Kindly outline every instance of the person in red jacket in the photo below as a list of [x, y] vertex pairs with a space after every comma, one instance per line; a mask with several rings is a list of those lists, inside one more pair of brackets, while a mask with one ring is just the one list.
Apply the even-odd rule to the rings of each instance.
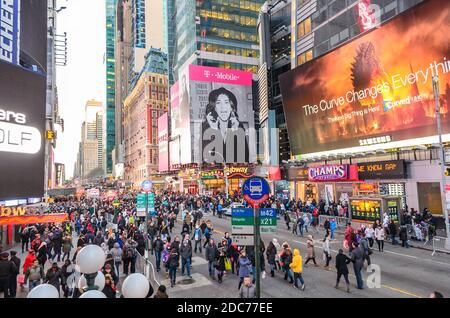
[[23, 274], [25, 274], [28, 268], [31, 267], [36, 259], [35, 253], [34, 250], [30, 249], [25, 259], [23, 267]]

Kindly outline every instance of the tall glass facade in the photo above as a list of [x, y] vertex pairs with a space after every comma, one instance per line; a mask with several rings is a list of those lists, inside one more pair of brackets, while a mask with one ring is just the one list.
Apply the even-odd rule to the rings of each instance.
[[105, 169], [107, 174], [112, 173], [113, 163], [112, 156], [112, 152], [115, 146], [115, 15], [117, 0], [106, 0], [106, 75], [106, 145], [105, 149], [106, 155], [106, 165]]
[[164, 34], [164, 46], [163, 50], [168, 56], [169, 85], [173, 85], [175, 81], [174, 78], [173, 71], [174, 65], [176, 61], [175, 46], [175, 40], [176, 28], [173, 22], [175, 18], [176, 14], [175, 0], [163, 0], [163, 12]]
[[133, 2], [133, 6], [135, 14], [135, 21], [134, 25], [135, 33], [135, 46], [138, 48], [145, 48], [146, 44], [146, 27], [145, 4], [145, 0], [134, 0]]
[[176, 12], [174, 21], [176, 26], [176, 48], [177, 54], [175, 72], [195, 53], [199, 57], [195, 59], [197, 64], [202, 65], [238, 69], [257, 72], [259, 52], [258, 45], [257, 22], [259, 10], [265, 1], [261, 0], [246, 1], [242, 0], [186, 0], [182, 1], [178, 0], [176, 4]]

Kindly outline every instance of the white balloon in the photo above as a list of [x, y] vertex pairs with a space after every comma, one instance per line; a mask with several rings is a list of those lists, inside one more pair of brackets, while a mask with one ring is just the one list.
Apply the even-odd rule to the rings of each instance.
[[43, 284], [39, 285], [34, 288], [28, 293], [27, 298], [59, 298], [59, 293], [57, 289], [52, 285], [48, 284]]
[[82, 273], [89, 274], [96, 272], [102, 268], [106, 260], [106, 256], [102, 248], [96, 245], [87, 245], [81, 249], [77, 255], [76, 262], [80, 269]]
[[81, 298], [107, 298], [105, 294], [97, 290], [91, 290], [84, 293], [79, 297]]
[[145, 298], [150, 290], [149, 282], [145, 276], [139, 273], [135, 273], [128, 276], [125, 280], [122, 286], [122, 293], [125, 298]]
[[[104, 274], [100, 271], [99, 271], [95, 279], [95, 283], [93, 283], [97, 286], [100, 291], [103, 290], [103, 289], [105, 285], [105, 278]], [[78, 288], [82, 289], [85, 287], [87, 287], [87, 281], [85, 276], [83, 273], [80, 278], [78, 284]]]

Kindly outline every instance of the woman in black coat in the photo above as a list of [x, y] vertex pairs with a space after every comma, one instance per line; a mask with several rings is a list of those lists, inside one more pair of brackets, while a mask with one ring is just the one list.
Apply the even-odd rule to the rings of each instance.
[[38, 259], [40, 265], [44, 267], [45, 263], [47, 260], [48, 255], [47, 254], [47, 244], [44, 242], [42, 242], [38, 249], [37, 255], [37, 259]]
[[270, 271], [271, 277], [274, 277], [276, 266], [276, 255], [277, 251], [275, 246], [272, 241], [271, 241], [268, 246], [266, 252], [267, 259], [268, 263], [270, 266]]
[[336, 264], [337, 274], [337, 278], [335, 288], [338, 288], [341, 276], [345, 276], [344, 277], [347, 287], [347, 292], [350, 292], [349, 285], [350, 285], [348, 277], [349, 272], [347, 266], [351, 261], [351, 259], [344, 254], [342, 249], [339, 249], [339, 253], [336, 257], [336, 261], [335, 259]]

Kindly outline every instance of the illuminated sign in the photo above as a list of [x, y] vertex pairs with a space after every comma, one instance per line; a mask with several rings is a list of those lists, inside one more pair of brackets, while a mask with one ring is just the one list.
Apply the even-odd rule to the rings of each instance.
[[19, 64], [20, 46], [20, 36], [19, 31], [20, 27], [20, 0], [1, 0], [0, 4], [0, 60], [2, 60], [14, 64]]
[[392, 140], [391, 136], [387, 135], [389, 136], [385, 136], [370, 138], [359, 140], [360, 147], [361, 146], [374, 145], [378, 144], [387, 143], [391, 142]]
[[328, 165], [324, 166], [321, 166], [308, 169], [308, 175], [310, 181], [323, 181], [340, 180], [344, 180], [348, 179], [348, 165]]
[[50, 223], [62, 223], [68, 221], [68, 216], [65, 212], [61, 214], [55, 214], [33, 215], [20, 215], [0, 216], [0, 226], [5, 225], [22, 225]]
[[0, 207], [0, 217], [17, 216], [21, 216], [25, 215], [26, 209], [23, 207]]
[[35, 154], [39, 152], [41, 148], [41, 132], [36, 128], [24, 125], [27, 121], [26, 115], [21, 113], [17, 113], [8, 110], [0, 109], [0, 152], [6, 152], [30, 154]]
[[[227, 167], [225, 170], [228, 178], [247, 178], [253, 176], [253, 174], [250, 167]], [[223, 169], [213, 169], [215, 170], [206, 171], [202, 171], [201, 174], [201, 178], [204, 179], [209, 179], [224, 178], [224, 174]]]
[[405, 160], [398, 160], [396, 161], [385, 161], [365, 163], [358, 163], [358, 175], [360, 180], [388, 179], [402, 179], [406, 178]]
[[381, 11], [379, 5], [371, 4], [371, 0], [359, 0], [357, 7], [358, 15], [358, 20], [360, 27], [361, 32], [367, 31], [371, 29], [379, 26], [380, 22], [380, 15]]

